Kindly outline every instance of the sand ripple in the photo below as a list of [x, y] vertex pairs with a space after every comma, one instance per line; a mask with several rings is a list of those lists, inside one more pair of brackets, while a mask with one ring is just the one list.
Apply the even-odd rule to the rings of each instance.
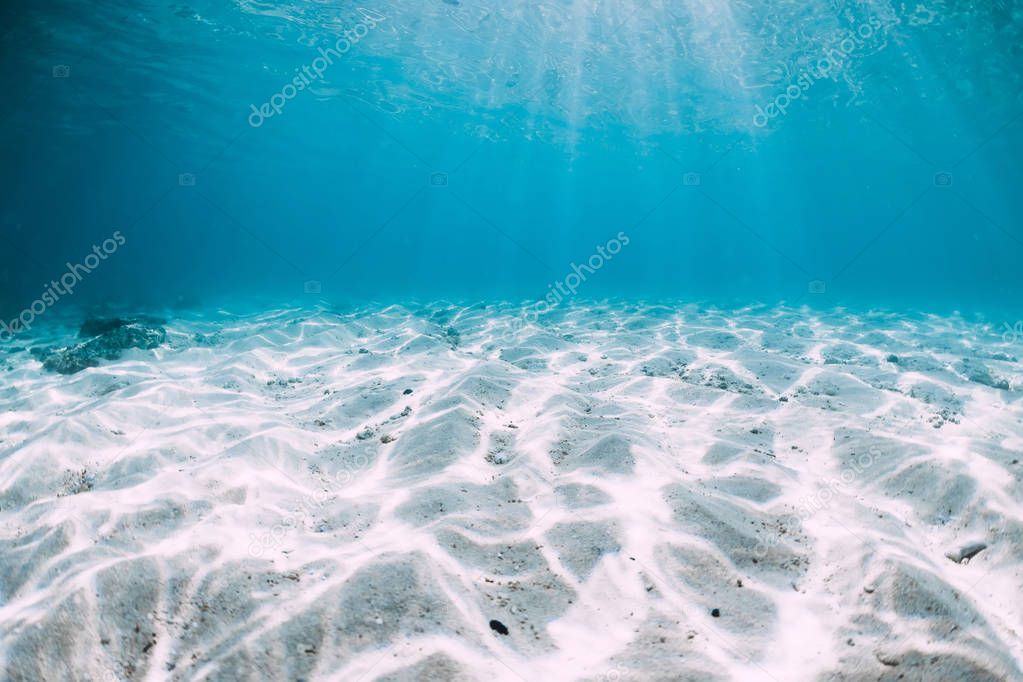
[[1023, 614], [1018, 592], [1023, 576], [1023, 371], [1013, 348], [989, 329], [953, 318], [813, 313], [777, 307], [727, 311], [661, 306], [563, 307], [535, 325], [521, 325], [515, 308], [435, 305], [336, 311], [285, 310], [240, 317], [221, 313], [170, 320], [167, 344], [70, 376], [49, 375], [26, 350], [0, 356], [0, 659], [10, 680], [712, 680], [1023, 679]]

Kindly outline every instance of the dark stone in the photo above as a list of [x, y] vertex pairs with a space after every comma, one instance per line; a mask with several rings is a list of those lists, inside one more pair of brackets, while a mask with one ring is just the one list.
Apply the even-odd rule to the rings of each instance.
[[162, 327], [138, 321], [119, 320], [90, 321], [83, 324], [79, 335], [87, 336], [100, 330], [104, 330], [86, 341], [66, 347], [45, 349], [39, 348], [32, 349], [32, 355], [41, 361], [45, 369], [62, 374], [73, 374], [90, 367], [98, 366], [101, 360], [115, 360], [121, 357], [123, 351], [132, 348], [152, 350], [166, 341], [166, 330]]
[[711, 615], [716, 618], [720, 617], [720, 610], [717, 608], [715, 608], [711, 610]]
[[1003, 378], [994, 376], [989, 368], [978, 361], [965, 358], [956, 365], [955, 369], [964, 374], [969, 381], [1001, 390], [1009, 390], [1010, 386], [1007, 380]]
[[411, 389], [406, 389], [403, 391], [403, 395], [409, 395], [413, 393], [413, 390]]
[[947, 553], [946, 557], [957, 563], [967, 563], [975, 556], [988, 547], [984, 542], [975, 542], [964, 546], [955, 551]]
[[91, 318], [83, 322], [79, 330], [79, 337], [85, 338], [89, 338], [101, 335], [119, 328], [127, 324], [127, 321], [121, 318], [111, 318], [107, 319], [101, 318]]
[[497, 620], [491, 620], [489, 624], [492, 630], [502, 635], [509, 635], [509, 630], [504, 624]]
[[84, 338], [89, 338], [103, 335], [129, 325], [145, 325], [156, 326], [164, 324], [166, 322], [160, 319], [146, 316], [134, 316], [123, 318], [88, 318], [81, 326], [79, 332], [79, 337]]

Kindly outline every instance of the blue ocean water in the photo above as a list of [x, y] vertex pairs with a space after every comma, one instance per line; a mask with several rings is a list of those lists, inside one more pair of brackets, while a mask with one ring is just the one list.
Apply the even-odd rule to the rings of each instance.
[[1023, 210], [1023, 0], [32, 0], [0, 3], [0, 79], [9, 100], [0, 117], [0, 680], [390, 680], [931, 680], [1023, 680], [1023, 622], [1019, 594], [1023, 549]]
[[9, 101], [3, 116], [2, 303], [5, 321], [34, 304], [146, 306], [238, 300], [457, 300], [674, 299], [985, 313], [995, 320], [1018, 320], [1023, 267], [1019, 155], [1023, 138], [1023, 4], [1015, 0], [844, 1], [682, 0], [557, 0], [534, 3], [496, 3], [479, 0], [332, 1], [196, 0], [190, 2], [54, 0], [3, 5], [2, 76]]

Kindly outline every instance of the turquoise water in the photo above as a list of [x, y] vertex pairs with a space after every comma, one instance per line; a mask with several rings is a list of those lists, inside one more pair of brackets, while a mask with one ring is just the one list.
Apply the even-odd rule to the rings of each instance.
[[[263, 298], [287, 300], [501, 300], [674, 299], [990, 313], [996, 322], [1016, 320], [1023, 273], [1019, 154], [1023, 137], [1021, 82], [1023, 4], [1013, 0], [893, 2], [573, 1], [509, 3], [445, 0], [386, 2], [188, 2], [56, 0], [3, 6], [3, 78], [10, 101], [3, 114], [2, 303], [5, 320], [33, 305], [158, 305]], [[67, 292], [51, 286], [78, 264]]]
[[652, 680], [1023, 680], [1023, 362], [1023, 172], [1023, 0], [104, 0], [0, 1], [0, 76], [9, 100], [0, 117], [0, 682], [247, 680], [637, 682]]

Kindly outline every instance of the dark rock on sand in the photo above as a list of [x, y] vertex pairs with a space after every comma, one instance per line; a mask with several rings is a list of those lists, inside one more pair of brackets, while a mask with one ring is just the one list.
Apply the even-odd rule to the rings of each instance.
[[946, 557], [957, 563], [966, 563], [975, 556], [987, 548], [987, 544], [980, 542], [976, 542], [965, 545], [957, 550], [946, 553]]
[[33, 354], [42, 361], [45, 369], [62, 374], [73, 374], [90, 367], [98, 366], [101, 360], [118, 360], [126, 349], [136, 348], [148, 350], [156, 348], [166, 341], [166, 331], [163, 327], [140, 318], [131, 319], [87, 320], [80, 329], [80, 336], [92, 336], [86, 341], [62, 348], [40, 349], [33, 349]]
[[957, 364], [956, 369], [964, 375], [969, 381], [997, 389], [1004, 390], [1010, 390], [1009, 382], [1003, 378], [994, 375], [989, 367], [978, 361], [969, 358], [965, 358]]
[[491, 620], [489, 624], [492, 630], [502, 635], [509, 635], [509, 630], [504, 624], [497, 620]]

